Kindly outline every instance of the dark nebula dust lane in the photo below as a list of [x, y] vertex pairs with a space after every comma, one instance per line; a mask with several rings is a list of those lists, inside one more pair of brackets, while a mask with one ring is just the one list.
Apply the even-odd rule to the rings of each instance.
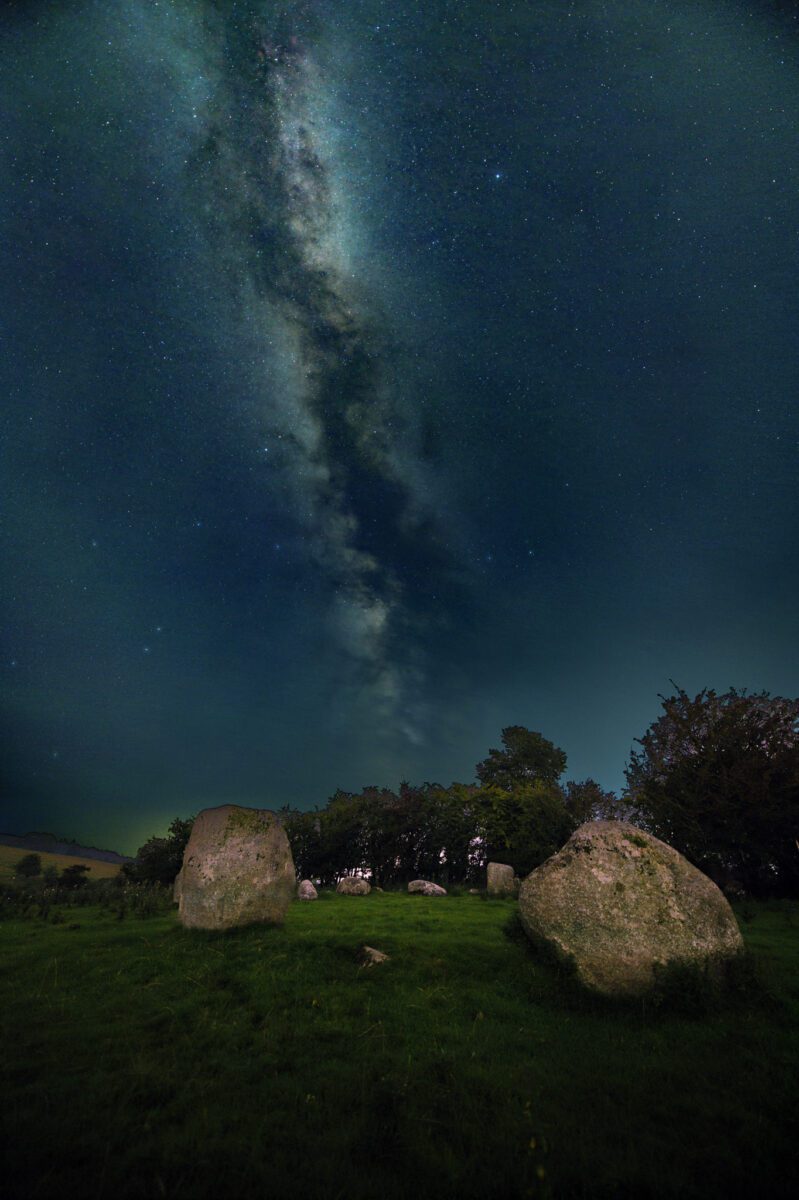
[[403, 476], [392, 439], [400, 420], [394, 391], [399, 362], [388, 317], [377, 311], [350, 264], [343, 244], [351, 214], [346, 193], [337, 195], [330, 177], [333, 149], [325, 121], [329, 85], [314, 56], [312, 19], [303, 5], [294, 17], [271, 18], [236, 7], [215, 26], [222, 67], [210, 102], [207, 135], [187, 169], [218, 253], [227, 263], [226, 277], [266, 340], [281, 339], [294, 381], [293, 406], [281, 415], [272, 412], [295, 490], [294, 504], [307, 518], [312, 559], [328, 578], [335, 600], [334, 622], [341, 646], [353, 659], [390, 719], [410, 721], [411, 694], [421, 688], [421, 621], [425, 614], [425, 595], [417, 595], [416, 580], [435, 573], [440, 588], [451, 586], [454, 572], [430, 512], [425, 512]]

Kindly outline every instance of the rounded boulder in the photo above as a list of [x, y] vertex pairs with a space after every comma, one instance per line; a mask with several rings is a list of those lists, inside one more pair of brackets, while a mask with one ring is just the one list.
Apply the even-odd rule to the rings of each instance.
[[410, 881], [407, 889], [409, 894], [416, 894], [428, 896], [443, 896], [447, 895], [446, 889], [430, 881], [420, 880]]
[[346, 876], [339, 881], [336, 889], [337, 893], [344, 895], [360, 896], [364, 895], [368, 895], [371, 890], [370, 884], [364, 878], [355, 876]]
[[718, 887], [672, 847], [626, 822], [596, 821], [580, 826], [562, 849], [524, 879], [518, 896], [521, 924], [533, 942], [547, 946], [559, 959], [571, 964], [580, 982], [590, 990], [609, 996], [635, 996], [644, 994], [654, 987], [659, 969], [674, 964], [713, 969], [743, 950], [743, 942], [732, 909]]
[[180, 878], [179, 917], [185, 927], [218, 930], [256, 923], [278, 924], [283, 921], [296, 887], [296, 879], [290, 845], [285, 831], [276, 814], [270, 811], [226, 805], [203, 810], [196, 817], [184, 855]]

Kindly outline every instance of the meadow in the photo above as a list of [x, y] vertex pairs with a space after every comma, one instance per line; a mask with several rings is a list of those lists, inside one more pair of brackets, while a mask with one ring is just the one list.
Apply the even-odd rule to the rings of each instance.
[[[59, 873], [65, 868], [74, 864], [86, 865], [89, 869], [88, 879], [107, 879], [115, 877], [120, 869], [119, 864], [95, 859], [35, 851], [41, 860], [42, 872], [53, 866]], [[0, 882], [13, 879], [16, 865], [20, 859], [32, 852], [21, 848], [0, 844]]]
[[[94, 907], [66, 909], [60, 921], [10, 918], [0, 923], [4, 1190], [6, 1197], [307, 1197], [361, 1200], [437, 1197], [786, 1197], [793, 1191], [799, 1070], [799, 907], [794, 902], [747, 904], [738, 910], [754, 973], [724, 1002], [699, 992], [616, 1008], [576, 993], [568, 977], [535, 956], [517, 930], [514, 903], [466, 895], [437, 899], [375, 892], [366, 899], [331, 896], [291, 906], [285, 926], [209, 934], [182, 930], [172, 910], [143, 920]], [[364, 942], [389, 954], [388, 963], [365, 969], [357, 953]]]

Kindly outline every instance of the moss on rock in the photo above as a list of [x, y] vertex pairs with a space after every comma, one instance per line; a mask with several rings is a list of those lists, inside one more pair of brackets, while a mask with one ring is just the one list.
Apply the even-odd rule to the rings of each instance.
[[553, 952], [561, 961], [573, 963], [578, 980], [589, 989], [608, 995], [641, 995], [654, 988], [658, 970], [667, 964], [699, 964], [709, 969], [741, 952], [743, 944], [731, 907], [715, 884], [666, 843], [624, 822], [600, 821], [583, 824], [561, 850], [526, 878], [520, 890], [519, 908], [522, 925], [530, 938]]
[[180, 918], [185, 927], [223, 929], [254, 923], [282, 923], [295, 888], [294, 866], [287, 835], [276, 814], [268, 810], [245, 809], [231, 804], [202, 811], [195, 820], [181, 869]]

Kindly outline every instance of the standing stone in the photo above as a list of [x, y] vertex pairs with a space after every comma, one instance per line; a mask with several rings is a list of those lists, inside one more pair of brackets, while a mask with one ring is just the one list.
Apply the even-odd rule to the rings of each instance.
[[295, 889], [295, 873], [289, 842], [283, 826], [273, 812], [230, 805], [200, 811], [194, 822], [180, 873], [180, 919], [185, 926], [192, 928], [223, 929], [255, 923], [282, 923]]
[[416, 880], [408, 883], [408, 894], [419, 894], [427, 896], [443, 896], [447, 895], [446, 889], [430, 881]]
[[181, 909], [182, 887], [182, 867], [176, 875], [173, 885], [173, 901], [178, 904], [179, 910]]
[[580, 826], [562, 849], [533, 872], [522, 883], [519, 900], [520, 921], [531, 940], [548, 946], [559, 959], [571, 963], [582, 985], [608, 996], [641, 996], [654, 986], [658, 968], [667, 964], [694, 965], [713, 970], [742, 951], [743, 942], [732, 911], [720, 888], [670, 846], [626, 822], [595, 821]]
[[499, 896], [516, 895], [518, 886], [516, 882], [512, 866], [490, 861], [487, 865], [487, 893], [491, 896]]
[[346, 876], [339, 881], [336, 889], [337, 893], [344, 895], [360, 896], [369, 894], [371, 888], [369, 883], [364, 878], [355, 876]]
[[304, 901], [312, 901], [318, 899], [318, 894], [316, 888], [310, 880], [304, 880], [298, 885], [297, 898]]

